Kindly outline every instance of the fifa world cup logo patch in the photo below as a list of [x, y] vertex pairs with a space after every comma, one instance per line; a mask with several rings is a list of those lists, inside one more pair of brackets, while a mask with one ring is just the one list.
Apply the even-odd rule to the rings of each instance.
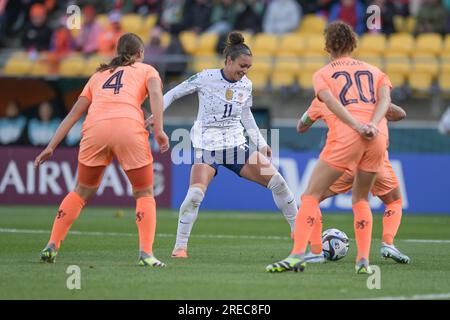
[[60, 219], [67, 215], [64, 211], [60, 209], [59, 211], [58, 209], [57, 215], [57, 219]]
[[393, 210], [385, 210], [383, 216], [386, 217], [390, 217], [395, 214], [395, 211]]
[[136, 220], [137, 222], [141, 222], [141, 221], [144, 217], [144, 212], [137, 212], [136, 215]]
[[311, 228], [314, 224], [315, 220], [315, 218], [311, 216], [308, 216], [307, 221], [308, 224]]
[[361, 221], [356, 221], [356, 229], [363, 229], [370, 224], [369, 223], [369, 222], [365, 220], [359, 220]]

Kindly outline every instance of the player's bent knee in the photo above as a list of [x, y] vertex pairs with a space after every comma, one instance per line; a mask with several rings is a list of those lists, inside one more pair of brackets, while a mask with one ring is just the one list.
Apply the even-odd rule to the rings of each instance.
[[98, 188], [99, 187], [90, 187], [81, 185], [77, 183], [74, 190], [81, 198], [87, 202], [88, 201], [94, 196]]

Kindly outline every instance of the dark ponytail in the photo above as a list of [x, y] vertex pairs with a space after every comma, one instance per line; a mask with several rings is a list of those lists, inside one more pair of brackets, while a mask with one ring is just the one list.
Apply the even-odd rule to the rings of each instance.
[[101, 64], [96, 70], [101, 72], [109, 69], [111, 73], [114, 72], [117, 67], [123, 66], [127, 66], [131, 65], [136, 62], [136, 59], [141, 49], [143, 49], [144, 45], [140, 37], [135, 34], [131, 33], [126, 33], [118, 39], [117, 50], [117, 56], [111, 60], [111, 62], [107, 64]]
[[252, 53], [249, 47], [244, 43], [244, 38], [243, 36], [240, 32], [234, 31], [228, 34], [226, 41], [226, 45], [224, 49], [223, 53], [225, 57], [225, 61], [229, 56], [232, 60], [234, 60], [241, 55], [245, 55], [252, 56]]

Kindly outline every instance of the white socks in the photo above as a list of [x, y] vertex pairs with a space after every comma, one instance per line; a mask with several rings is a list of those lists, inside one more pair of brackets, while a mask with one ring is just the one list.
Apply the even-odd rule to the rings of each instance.
[[296, 202], [293, 194], [289, 188], [286, 182], [278, 171], [275, 175], [273, 175], [267, 186], [268, 189], [272, 190], [272, 194], [275, 202], [277, 206], [282, 212], [284, 216], [289, 224], [292, 232], [294, 231], [295, 225], [295, 220], [298, 210]]
[[188, 191], [185, 199], [180, 207], [178, 225], [176, 241], [175, 248], [186, 248], [193, 225], [197, 217], [200, 205], [204, 197], [204, 193], [200, 188], [196, 187], [191, 187]]

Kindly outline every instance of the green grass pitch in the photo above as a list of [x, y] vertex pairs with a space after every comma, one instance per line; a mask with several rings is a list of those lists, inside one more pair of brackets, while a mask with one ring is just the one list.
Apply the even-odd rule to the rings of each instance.
[[[0, 299], [205, 299], [356, 299], [393, 297], [398, 298], [428, 295], [439, 298], [450, 298], [450, 278], [448, 274], [450, 263], [450, 216], [426, 215], [405, 215], [395, 244], [413, 259], [411, 265], [400, 265], [391, 260], [383, 260], [379, 254], [381, 231], [381, 214], [374, 215], [374, 224], [371, 263], [381, 268], [381, 289], [369, 290], [366, 285], [367, 276], [354, 274], [354, 261], [356, 252], [351, 214], [338, 214], [324, 213], [324, 228], [334, 227], [345, 231], [351, 239], [349, 255], [339, 262], [329, 262], [321, 265], [309, 264], [303, 273], [288, 272], [280, 274], [265, 273], [265, 266], [287, 256], [292, 246], [287, 223], [280, 213], [200, 212], [190, 240], [189, 259], [171, 259], [170, 255], [174, 244], [177, 224], [177, 212], [169, 210], [158, 210], [157, 233], [154, 248], [155, 255], [169, 266], [164, 269], [144, 268], [137, 265], [138, 241], [133, 209], [127, 208], [122, 218], [115, 217], [116, 208], [86, 207], [73, 227], [62, 246], [55, 264], [47, 264], [39, 262], [39, 253], [48, 240], [57, 207], [17, 206], [0, 206]], [[69, 265], [78, 265], [81, 271], [81, 290], [68, 290], [66, 284], [69, 275], [66, 271]], [[421, 242], [416, 239], [437, 240]]]

